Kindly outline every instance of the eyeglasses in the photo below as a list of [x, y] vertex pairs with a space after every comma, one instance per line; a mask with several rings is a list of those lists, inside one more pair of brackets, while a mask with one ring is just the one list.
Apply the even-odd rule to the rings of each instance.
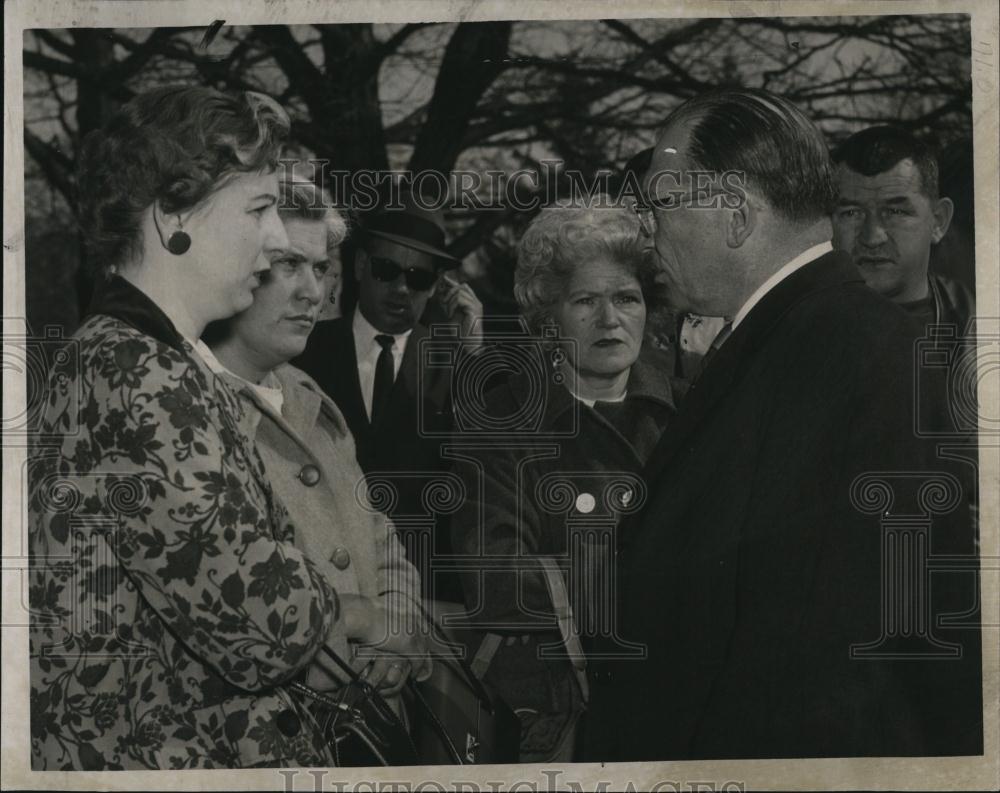
[[405, 279], [406, 286], [410, 289], [416, 291], [428, 291], [435, 285], [438, 276], [436, 272], [414, 267], [404, 268], [396, 262], [390, 259], [379, 257], [369, 257], [371, 275], [380, 282], [393, 282], [402, 274]]
[[656, 221], [651, 206], [647, 204], [638, 202], [632, 207], [639, 221], [641, 229], [644, 235], [651, 238], [655, 234], [656, 228]]
[[693, 202], [699, 203], [711, 198], [714, 202], [700, 208], [718, 208], [719, 204], [713, 200], [717, 195], [729, 195], [730, 191], [722, 190], [714, 190], [710, 191], [684, 195], [670, 194], [660, 197], [648, 197], [641, 201], [636, 202], [633, 209], [639, 220], [643, 233], [647, 236], [653, 236], [658, 228], [654, 209], [667, 211], [676, 209], [686, 204]]

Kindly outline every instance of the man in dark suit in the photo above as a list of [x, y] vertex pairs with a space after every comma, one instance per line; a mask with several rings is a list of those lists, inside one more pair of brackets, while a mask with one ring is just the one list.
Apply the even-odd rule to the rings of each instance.
[[[975, 564], [974, 536], [954, 478], [915, 434], [912, 420], [914, 332], [905, 312], [867, 288], [847, 256], [831, 250], [832, 173], [824, 138], [795, 107], [777, 96], [750, 89], [727, 89], [693, 98], [667, 119], [646, 178], [646, 205], [639, 208], [678, 310], [728, 318], [673, 423], [668, 426], [645, 471], [649, 495], [644, 510], [619, 528], [617, 638], [646, 644], [646, 659], [600, 659], [616, 643], [593, 643], [588, 664], [591, 696], [582, 760], [607, 760], [974, 754], [982, 753], [981, 653], [972, 573], [937, 575], [929, 592], [925, 554], [950, 554]], [[949, 627], [937, 624], [943, 612], [966, 612]], [[885, 578], [891, 569], [905, 569], [913, 578]]]
[[[472, 333], [482, 316], [482, 307], [471, 288], [443, 274], [461, 263], [445, 250], [445, 234], [440, 212], [427, 209], [424, 202], [406, 193], [369, 217], [362, 229], [353, 269], [358, 283], [358, 304], [351, 314], [317, 325], [302, 356], [293, 362], [313, 377], [339, 406], [355, 439], [358, 461], [372, 488], [372, 503], [393, 518], [410, 559], [421, 571], [425, 596], [461, 600], [457, 576], [431, 573], [432, 556], [449, 553], [448, 533], [430, 495], [448, 465], [441, 457], [440, 446], [451, 427], [451, 384], [455, 361], [478, 345]], [[443, 311], [452, 323], [439, 339], [420, 320], [435, 290]], [[452, 365], [443, 364], [440, 348], [453, 350]], [[425, 356], [439, 356], [429, 366]]]

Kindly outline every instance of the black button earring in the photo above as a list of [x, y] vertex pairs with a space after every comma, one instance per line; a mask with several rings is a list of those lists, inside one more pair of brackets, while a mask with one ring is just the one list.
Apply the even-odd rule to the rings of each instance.
[[177, 230], [170, 235], [167, 242], [167, 248], [170, 253], [177, 256], [185, 254], [189, 249], [191, 245], [191, 238], [184, 230]]

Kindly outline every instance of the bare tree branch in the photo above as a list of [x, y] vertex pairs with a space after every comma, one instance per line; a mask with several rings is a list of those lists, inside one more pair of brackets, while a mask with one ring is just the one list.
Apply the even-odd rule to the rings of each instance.
[[24, 130], [24, 141], [25, 149], [36, 163], [51, 186], [55, 187], [68, 203], [70, 207], [75, 208], [76, 200], [73, 182], [71, 177], [74, 167], [73, 161], [55, 144], [46, 143], [29, 129]]

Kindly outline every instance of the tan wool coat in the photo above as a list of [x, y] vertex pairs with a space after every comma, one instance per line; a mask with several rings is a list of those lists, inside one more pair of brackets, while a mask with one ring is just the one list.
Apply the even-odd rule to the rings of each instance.
[[[354, 440], [339, 409], [308, 375], [287, 363], [271, 373], [283, 392], [281, 412], [235, 376], [223, 374], [247, 406], [242, 429], [255, 441], [271, 485], [289, 512], [292, 523], [296, 528], [295, 543], [316, 565], [339, 594], [358, 594], [373, 598], [392, 598], [398, 619], [405, 620], [419, 613], [416, 603], [420, 594], [419, 574], [405, 556], [391, 521], [370, 502], [362, 471], [357, 463]], [[306, 683], [321, 690], [335, 687], [346, 678], [333, 662], [320, 653], [310, 668]], [[327, 645], [344, 659], [352, 658], [352, 648], [341, 633], [335, 631]], [[362, 655], [353, 664], [357, 671], [367, 662]]]

